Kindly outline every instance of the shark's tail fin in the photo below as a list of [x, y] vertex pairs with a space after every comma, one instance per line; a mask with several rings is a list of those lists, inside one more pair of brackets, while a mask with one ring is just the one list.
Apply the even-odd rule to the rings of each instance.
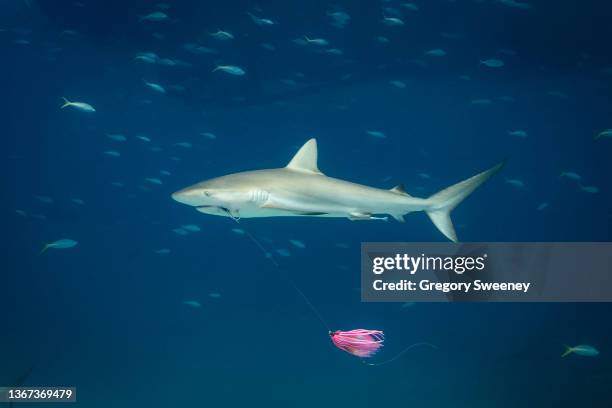
[[457, 243], [457, 237], [450, 215], [451, 211], [477, 188], [495, 174], [503, 167], [504, 163], [502, 162], [491, 168], [470, 178], [453, 185], [435, 194], [428, 198], [429, 206], [425, 211], [439, 231], [452, 241]]

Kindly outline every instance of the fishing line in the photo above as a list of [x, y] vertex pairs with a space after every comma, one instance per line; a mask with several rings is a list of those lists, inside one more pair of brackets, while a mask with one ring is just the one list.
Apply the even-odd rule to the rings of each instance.
[[396, 360], [408, 351], [412, 349], [413, 348], [421, 346], [428, 346], [434, 349], [438, 349], [438, 347], [432, 344], [424, 342], [419, 342], [421, 343], [416, 343], [409, 346], [390, 359], [380, 362], [376, 363], [371, 363], [366, 361], [362, 359], [361, 361], [365, 364], [371, 366], [379, 366], [387, 364], [392, 362]]
[[[241, 228], [244, 233], [274, 266], [279, 274], [286, 280], [301, 297], [313, 313], [327, 330], [335, 345], [339, 348], [352, 354], [360, 357], [371, 356], [382, 346], [384, 336], [381, 331], [376, 331], [359, 329], [347, 332], [336, 331], [332, 331], [330, 327], [317, 309], [305, 294], [284, 271], [278, 262], [273, 257], [272, 253], [268, 252], [262, 243], [246, 229], [241, 224]], [[370, 363], [361, 358], [361, 361], [368, 366], [378, 366], [387, 364], [396, 360], [402, 356], [408, 351], [416, 347], [423, 346], [428, 346], [434, 349], [439, 347], [429, 343], [422, 342], [410, 345], [390, 359], [377, 363]], [[240, 219], [232, 214], [229, 209], [221, 207], [222, 210], [233, 220], [238, 224]], [[362, 352], [366, 354], [359, 354]]]
[[[312, 303], [307, 296], [306, 296], [286, 273], [282, 272], [283, 270], [270, 252], [267, 251], [261, 242], [257, 239], [247, 230], [241, 225], [242, 229], [247, 237], [261, 250], [267, 259], [269, 259], [279, 273], [293, 288], [301, 297], [313, 313], [327, 330], [330, 333], [331, 329], [317, 309]], [[234, 217], [227, 209], [228, 215], [237, 223], [239, 224], [239, 218]]]

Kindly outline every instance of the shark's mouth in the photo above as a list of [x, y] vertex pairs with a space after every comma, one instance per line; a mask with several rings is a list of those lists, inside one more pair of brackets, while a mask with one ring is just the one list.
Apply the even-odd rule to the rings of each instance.
[[233, 211], [226, 207], [209, 205], [210, 206], [199, 206], [195, 208], [199, 211], [206, 213], [215, 213], [218, 215], [224, 215], [229, 217], [237, 221], [240, 219], [240, 215], [237, 209]]

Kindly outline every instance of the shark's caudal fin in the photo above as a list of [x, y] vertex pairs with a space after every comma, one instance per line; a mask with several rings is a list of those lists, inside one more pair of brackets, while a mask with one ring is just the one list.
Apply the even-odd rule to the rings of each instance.
[[504, 163], [502, 162], [492, 168], [449, 187], [435, 194], [428, 198], [429, 206], [425, 211], [439, 231], [452, 241], [457, 243], [457, 237], [450, 215], [452, 210], [477, 188], [495, 174], [503, 167]]

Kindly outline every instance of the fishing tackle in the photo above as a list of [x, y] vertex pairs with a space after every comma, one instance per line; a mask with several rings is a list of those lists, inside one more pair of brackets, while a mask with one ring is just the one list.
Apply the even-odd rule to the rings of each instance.
[[[276, 268], [281, 276], [289, 283], [302, 298], [313, 313], [327, 329], [332, 343], [338, 348], [350, 354], [360, 358], [364, 364], [372, 366], [377, 366], [389, 363], [396, 360], [409, 350], [415, 347], [426, 345], [436, 349], [437, 347], [428, 343], [417, 343], [409, 346], [390, 359], [382, 362], [366, 362], [364, 359], [372, 357], [383, 347], [384, 341], [384, 332], [379, 330], [357, 329], [346, 331], [337, 330], [333, 332], [329, 326], [308, 298], [286, 274], [280, 273], [281, 269], [279, 264], [257, 239], [247, 230], [243, 228], [244, 232], [249, 238], [264, 254]], [[240, 219], [232, 216], [231, 212], [227, 209], [220, 207], [221, 210], [225, 212], [238, 224]]]

